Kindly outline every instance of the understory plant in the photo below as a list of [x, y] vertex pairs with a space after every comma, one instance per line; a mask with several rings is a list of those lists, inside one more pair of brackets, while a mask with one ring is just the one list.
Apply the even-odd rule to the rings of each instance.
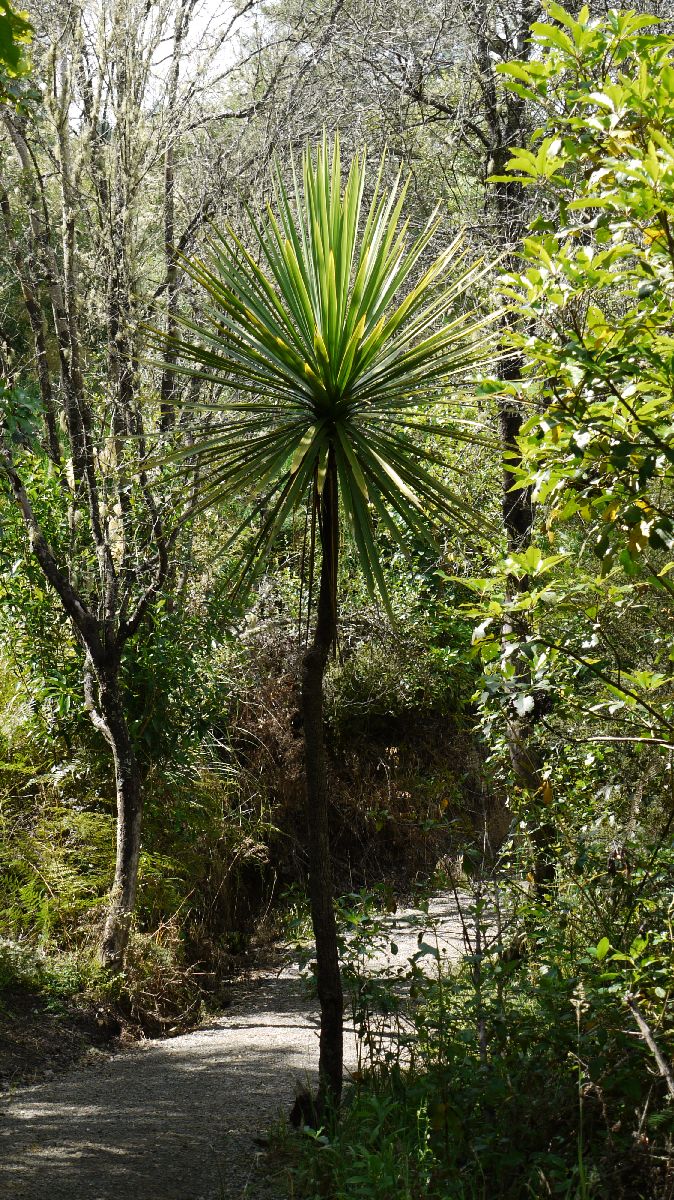
[[[358, 944], [380, 948], [384, 939], [397, 939], [391, 918], [365, 920], [363, 912], [352, 909], [350, 941], [356, 1027], [363, 1049], [347, 1093], [341, 1124], [334, 1134], [308, 1128], [294, 1148], [293, 1184], [299, 1196], [343, 1200], [507, 1198], [562, 1196], [570, 1200], [663, 1200], [671, 1196], [674, 1179], [674, 1110], [666, 1071], [673, 1050], [671, 848], [633, 842], [618, 861], [611, 853], [618, 830], [607, 806], [602, 823], [590, 799], [580, 814], [575, 797], [558, 806], [560, 884], [542, 902], [526, 880], [531, 847], [516, 823], [513, 839], [506, 844], [499, 877], [465, 882], [455, 897], [464, 931], [463, 952], [449, 962], [434, 939], [431, 917], [420, 915], [418, 950], [399, 968], [394, 954], [391, 967], [358, 961]], [[583, 819], [591, 814], [595, 825], [585, 833], [585, 859], [573, 863]]]
[[[536, 194], [537, 214], [521, 249], [519, 267], [502, 281], [520, 321], [511, 344], [524, 363], [523, 378], [507, 386], [511, 400], [534, 411], [520, 438], [519, 487], [531, 490], [540, 516], [533, 544], [479, 582], [483, 618], [475, 634], [490, 676], [487, 688], [506, 713], [556, 718], [572, 689], [563, 686], [572, 676], [577, 694], [570, 702], [583, 715], [568, 732], [593, 744], [651, 745], [670, 753], [674, 743], [672, 603], [674, 375], [674, 40], [652, 15], [613, 11], [599, 19], [585, 6], [574, 16], [555, 3], [547, 5], [551, 21], [533, 26], [534, 57], [500, 67], [506, 86], [535, 107], [541, 117], [529, 145], [514, 150], [503, 177]], [[523, 656], [532, 666], [527, 680], [515, 665]], [[507, 595], [510, 576], [518, 580], [517, 596]], [[504, 646], [500, 644], [502, 625], [510, 630]]]

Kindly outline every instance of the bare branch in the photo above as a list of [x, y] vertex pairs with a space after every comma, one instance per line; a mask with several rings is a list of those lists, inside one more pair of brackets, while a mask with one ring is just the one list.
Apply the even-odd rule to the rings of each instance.
[[670, 1098], [674, 1100], [674, 1073], [661, 1051], [641, 1009], [634, 995], [628, 993], [625, 1000], [633, 1015], [640, 1034], [654, 1058], [659, 1072], [665, 1081]]

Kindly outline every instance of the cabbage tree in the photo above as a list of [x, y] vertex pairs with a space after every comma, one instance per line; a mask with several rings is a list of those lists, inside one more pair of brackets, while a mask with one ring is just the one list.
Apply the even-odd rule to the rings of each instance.
[[337, 1104], [341, 1093], [343, 1003], [333, 902], [328, 829], [328, 790], [323, 739], [323, 677], [338, 628], [339, 556], [344, 526], [353, 540], [368, 588], [389, 604], [377, 537], [380, 531], [399, 544], [410, 534], [426, 538], [439, 518], [470, 528], [476, 523], [465, 502], [445, 481], [442, 462], [429, 446], [429, 432], [448, 432], [433, 425], [431, 407], [447, 404], [448, 382], [473, 367], [491, 342], [486, 323], [467, 303], [485, 268], [471, 262], [460, 237], [434, 256], [430, 249], [440, 224], [437, 211], [415, 235], [402, 217], [407, 185], [384, 186], [382, 160], [369, 203], [365, 204], [366, 155], [355, 155], [343, 184], [338, 138], [330, 149], [325, 138], [315, 153], [304, 152], [301, 184], [294, 173], [288, 189], [278, 168], [274, 175], [275, 202], [260, 217], [249, 213], [251, 236], [248, 244], [230, 227], [212, 233], [205, 256], [184, 264], [205, 300], [202, 319], [182, 322], [178, 336], [161, 339], [180, 369], [219, 385], [218, 425], [185, 452], [200, 457], [206, 483], [202, 503], [254, 497], [236, 534], [247, 540], [238, 562], [238, 584], [243, 584], [267, 561], [276, 537], [295, 507], [308, 504], [311, 533], [310, 578], [320, 559], [315, 628], [303, 661], [301, 697], [304, 730], [311, 911], [316, 941], [317, 981], [321, 1013], [318, 1107], [329, 1097]]

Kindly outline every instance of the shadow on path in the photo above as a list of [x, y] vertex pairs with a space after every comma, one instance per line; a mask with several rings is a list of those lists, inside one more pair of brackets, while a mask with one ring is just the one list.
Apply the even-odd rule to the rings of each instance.
[[[287, 1113], [293, 1101], [296, 1080], [315, 1081], [318, 1053], [318, 1018], [295, 965], [277, 974], [261, 975], [240, 991], [226, 1014], [207, 1027], [174, 1039], [150, 1042], [130, 1053], [31, 1088], [21, 1089], [0, 1103], [0, 1200], [241, 1200], [282, 1200], [286, 1189], [270, 1177], [269, 1163], [254, 1139], [267, 1131], [282, 1110]], [[394, 961], [385, 944], [396, 939], [395, 965], [413, 957], [422, 939], [432, 940], [440, 955], [455, 959], [462, 950], [462, 926], [454, 897], [446, 895], [433, 901], [428, 914], [406, 909], [384, 923], [384, 949], [368, 958], [367, 972], [387, 971]], [[353, 1027], [345, 1045], [346, 1066], [356, 1065]], [[383, 1023], [381, 1037], [390, 1036]]]
[[316, 1022], [298, 980], [272, 977], [265, 978], [211, 1027], [167, 1041], [155, 1042], [94, 1069], [87, 1069], [17, 1093], [0, 1108], [0, 1196], [5, 1200], [203, 1200], [221, 1200], [248, 1195], [252, 1199], [281, 1195], [264, 1175], [265, 1155], [253, 1141], [276, 1118], [281, 1104], [287, 1112], [292, 1102], [295, 1077], [303, 1077], [317, 1059]]

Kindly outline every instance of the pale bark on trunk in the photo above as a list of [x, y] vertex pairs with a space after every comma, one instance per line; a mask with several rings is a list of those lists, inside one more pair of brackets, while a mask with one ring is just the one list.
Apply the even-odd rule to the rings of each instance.
[[[167, 509], [151, 488], [137, 366], [138, 321], [165, 290], [175, 311], [179, 263], [173, 242], [184, 252], [200, 226], [215, 209], [202, 204], [176, 240], [176, 148], [186, 124], [179, 94], [180, 63], [185, 60], [184, 41], [194, 13], [194, 0], [177, 0], [158, 14], [139, 11], [140, 25], [123, 5], [101, 6], [93, 28], [77, 3], [45, 19], [53, 35], [46, 63], [51, 83], [43, 98], [48, 119], [38, 131], [23, 114], [5, 106], [0, 123], [17, 156], [25, 211], [20, 222], [12, 214], [13, 194], [0, 185], [0, 224], [6, 236], [5, 259], [16, 273], [32, 334], [48, 452], [58, 469], [68, 508], [71, 543], [52, 546], [40, 524], [14, 460], [12, 440], [0, 425], [0, 464], [22, 516], [32, 552], [67, 613], [86, 656], [85, 699], [95, 727], [104, 735], [112, 753], [118, 814], [116, 869], [101, 949], [102, 960], [121, 967], [135, 898], [140, 845], [141, 779], [127, 720], [120, 668], [127, 643], [134, 638], [169, 578], [170, 555], [180, 527], [164, 528]], [[157, 128], [153, 152], [165, 154], [164, 201], [166, 277], [144, 303], [136, 274], [145, 235], [138, 216], [148, 159], [143, 101], [151, 67], [174, 13], [172, 66], [165, 93], [165, 113]], [[107, 362], [85, 352], [92, 341], [81, 332], [93, 332], [98, 345], [99, 304], [105, 301], [108, 333]], [[175, 400], [172, 378], [167, 372], [162, 383], [162, 400]], [[110, 434], [117, 459], [114, 472], [109, 465]], [[89, 265], [95, 264], [95, 288], [89, 278]]]
[[141, 775], [125, 715], [117, 664], [96, 667], [88, 655], [85, 667], [85, 702], [94, 726], [103, 733], [111, 749], [114, 764], [117, 812], [116, 863], [104, 929], [99, 949], [99, 957], [104, 966], [119, 971], [123, 966], [135, 905], [141, 844], [142, 810]]

